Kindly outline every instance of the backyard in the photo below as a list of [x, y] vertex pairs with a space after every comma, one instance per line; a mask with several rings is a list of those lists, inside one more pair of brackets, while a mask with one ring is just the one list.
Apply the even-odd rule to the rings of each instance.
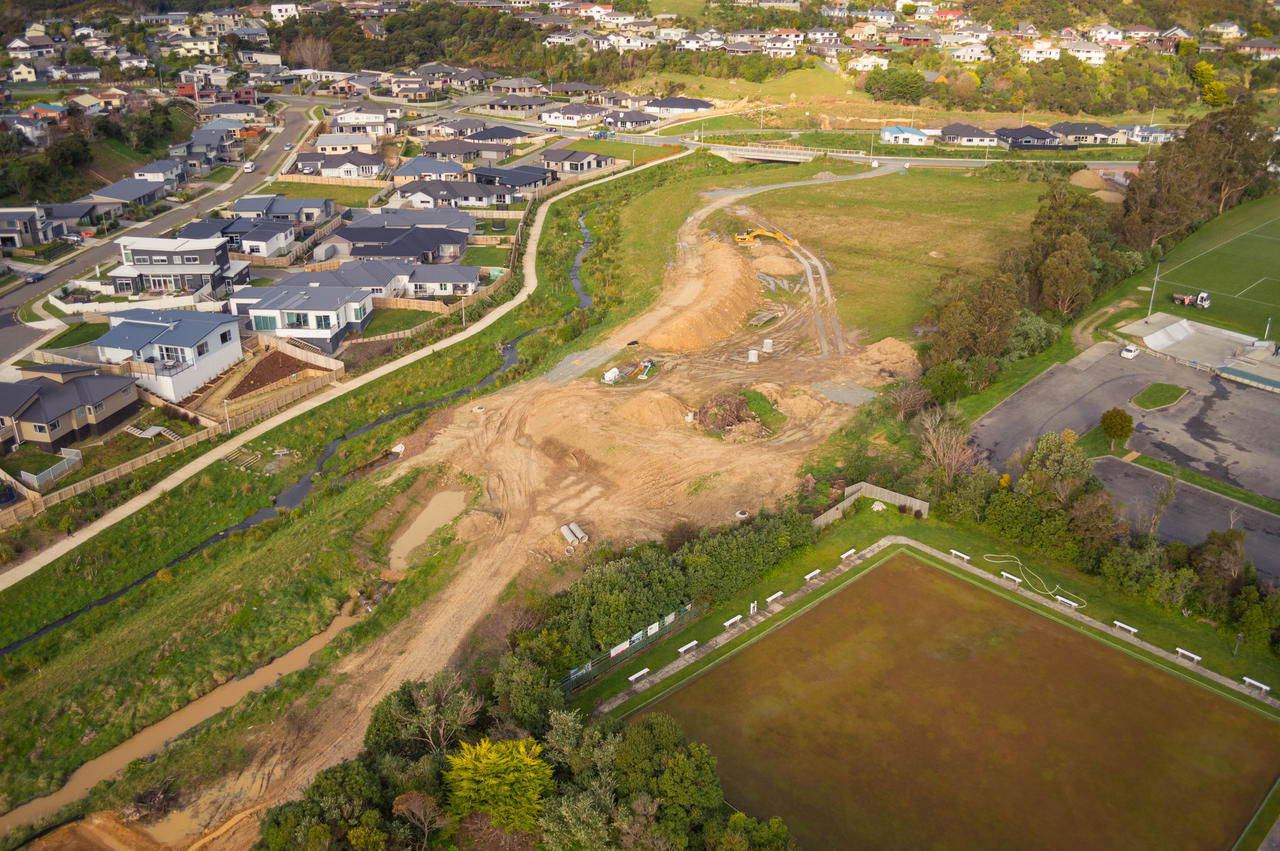
[[916, 558], [900, 553], [650, 707], [677, 717], [691, 740], [706, 742], [717, 756], [728, 802], [759, 819], [780, 815], [804, 847], [1016, 847], [1057, 848], [1105, 847], [1121, 836], [1129, 847], [1229, 848], [1270, 789], [1280, 757], [1280, 727], [1274, 720]]
[[440, 315], [432, 312], [407, 309], [378, 309], [374, 313], [369, 323], [364, 330], [362, 336], [371, 337], [415, 328], [428, 322]]
[[640, 164], [671, 155], [677, 152], [677, 149], [647, 145], [634, 145], [623, 142], [600, 140], [579, 140], [568, 146], [572, 150], [585, 151], [613, 157], [618, 164]]
[[508, 262], [510, 248], [506, 246], [472, 246], [467, 249], [462, 261], [464, 265], [495, 267], [505, 267]]
[[995, 181], [967, 171], [917, 170], [870, 180], [792, 188], [756, 197], [747, 202], [769, 221], [832, 263], [831, 283], [837, 297], [840, 318], [847, 328], [865, 329], [869, 342], [891, 335], [909, 340], [928, 308], [928, 295], [942, 274], [958, 269], [977, 276], [994, 269], [1004, 249], [1028, 240], [1028, 227], [1044, 189], [1043, 184], [1019, 180]]
[[108, 322], [95, 322], [83, 321], [72, 325], [67, 329], [39, 347], [41, 349], [51, 349], [68, 348], [93, 342], [106, 333], [110, 326]]
[[370, 198], [379, 190], [373, 187], [349, 186], [303, 183], [280, 180], [265, 185], [260, 191], [281, 194], [289, 198], [330, 198], [337, 204], [349, 207], [368, 207]]

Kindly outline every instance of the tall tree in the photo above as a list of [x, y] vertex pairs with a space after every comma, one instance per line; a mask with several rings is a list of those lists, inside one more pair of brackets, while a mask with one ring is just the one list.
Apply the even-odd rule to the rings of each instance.
[[1108, 410], [1101, 415], [1100, 424], [1104, 433], [1110, 440], [1110, 448], [1114, 451], [1117, 440], [1124, 442], [1134, 433], [1134, 425], [1132, 416], [1122, 409], [1117, 407]]
[[1054, 311], [1064, 317], [1070, 317], [1092, 298], [1094, 274], [1090, 267], [1092, 258], [1087, 238], [1078, 233], [1071, 233], [1058, 237], [1055, 250], [1047, 256], [1037, 271], [1037, 278], [1039, 282], [1041, 305]]
[[473, 745], [462, 742], [457, 753], [449, 756], [450, 770], [445, 773], [445, 782], [450, 794], [450, 810], [459, 817], [477, 811], [490, 815], [496, 824], [508, 830], [535, 831], [542, 808], [542, 799], [552, 788], [552, 768], [539, 758], [543, 747], [532, 739], [492, 741], [486, 738]]

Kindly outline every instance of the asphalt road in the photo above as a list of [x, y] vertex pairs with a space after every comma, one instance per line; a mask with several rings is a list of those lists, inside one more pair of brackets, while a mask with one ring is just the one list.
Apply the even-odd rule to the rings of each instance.
[[[1181, 482], [1177, 485], [1175, 498], [1162, 518], [1158, 533], [1161, 539], [1194, 545], [1202, 542], [1210, 530], [1224, 531], [1232, 527], [1232, 509], [1236, 510], [1234, 527], [1246, 530], [1245, 551], [1262, 578], [1280, 582], [1280, 517]], [[1144, 528], [1152, 515], [1158, 495], [1165, 483], [1165, 476], [1115, 458], [1105, 457], [1095, 461], [1094, 471], [1123, 505], [1129, 523]]]
[[[42, 281], [21, 286], [0, 297], [0, 361], [6, 360], [37, 340], [42, 334], [16, 320], [15, 311], [28, 300], [48, 292], [73, 278], [81, 277], [92, 270], [95, 264], [115, 265], [120, 253], [114, 242], [118, 232], [105, 240], [92, 240], [93, 245], [70, 261], [48, 271]], [[239, 197], [261, 184], [285, 155], [284, 143], [297, 141], [307, 123], [301, 104], [291, 104], [283, 114], [285, 122], [283, 131], [272, 134], [256, 158], [259, 167], [252, 174], [240, 172], [228, 187], [202, 196], [191, 203], [174, 208], [128, 231], [129, 236], [157, 236], [187, 221], [195, 215], [195, 208], [205, 211], [219, 204]]]
[[[1128, 445], [1132, 449], [1271, 498], [1280, 498], [1280, 434], [1273, 425], [1280, 402], [1276, 395], [1143, 354], [1130, 361], [1119, 357], [1117, 344], [1105, 343], [1096, 345], [1067, 364], [1054, 366], [980, 420], [973, 429], [977, 444], [988, 452], [992, 467], [1002, 470], [1009, 457], [1044, 433], [1069, 428], [1081, 434], [1098, 425], [1102, 412], [1117, 406], [1133, 415], [1136, 430]], [[1129, 401], [1144, 388], [1158, 381], [1187, 388], [1188, 392], [1171, 407], [1146, 412]]]

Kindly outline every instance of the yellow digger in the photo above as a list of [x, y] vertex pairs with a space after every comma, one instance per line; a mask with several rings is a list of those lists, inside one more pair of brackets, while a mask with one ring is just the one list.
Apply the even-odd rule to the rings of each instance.
[[790, 246], [796, 246], [798, 243], [780, 232], [772, 232], [758, 228], [753, 231], [735, 233], [735, 241], [739, 244], [748, 244], [754, 241], [757, 237], [762, 236], [772, 237]]

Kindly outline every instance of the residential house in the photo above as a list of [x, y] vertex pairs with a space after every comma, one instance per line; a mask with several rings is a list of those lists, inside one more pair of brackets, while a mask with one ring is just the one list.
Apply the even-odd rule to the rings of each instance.
[[394, 136], [398, 131], [399, 121], [388, 109], [368, 106], [346, 107], [332, 115], [330, 119], [330, 128], [333, 132], [366, 134], [375, 137]]
[[744, 42], [729, 42], [721, 48], [723, 52], [731, 56], [745, 56], [763, 52], [762, 48], [752, 44]]
[[521, 198], [515, 189], [463, 181], [416, 180], [399, 186], [396, 191], [399, 198], [406, 201], [413, 209], [431, 209], [447, 207], [493, 207], [500, 204], [512, 204]]
[[465, 140], [477, 143], [496, 142], [503, 144], [517, 144], [534, 135], [532, 131], [519, 128], [504, 126], [495, 126], [467, 135]]
[[244, 122], [261, 124], [265, 112], [261, 108], [252, 105], [231, 103], [219, 103], [203, 107], [199, 111], [199, 117], [201, 122], [222, 118], [229, 118]]
[[8, 79], [13, 82], [20, 82], [33, 83], [37, 81], [39, 77], [37, 70], [30, 63], [22, 62], [11, 68], [8, 75]]
[[879, 138], [881, 142], [886, 144], [920, 146], [932, 144], [932, 138], [921, 130], [916, 128], [894, 125], [880, 128]]
[[1021, 61], [1027, 63], [1037, 63], [1048, 60], [1056, 60], [1060, 58], [1061, 50], [1058, 46], [1048, 40], [1036, 39], [1030, 43], [1019, 47], [1018, 54]]
[[866, 53], [848, 62], [847, 69], [856, 72], [864, 72], [879, 69], [887, 69], [889, 62], [888, 57], [871, 53]]
[[683, 97], [670, 97], [650, 101], [643, 106], [643, 110], [664, 118], [698, 113], [713, 110], [715, 105], [703, 100]]
[[92, 202], [95, 206], [95, 216], [100, 217], [110, 215], [117, 216], [126, 213], [132, 206], [149, 207], [170, 191], [170, 186], [162, 182], [133, 178], [126, 178], [90, 192], [77, 200], [84, 202]]
[[969, 147], [993, 147], [998, 145], [999, 141], [995, 134], [967, 124], [959, 123], [953, 123], [943, 127], [940, 132], [940, 139], [945, 144]]
[[121, 253], [121, 264], [107, 273], [117, 293], [126, 294], [160, 291], [186, 291], [218, 297], [228, 289], [245, 283], [248, 278], [248, 263], [232, 260], [228, 257], [228, 244], [226, 238], [194, 239], [139, 237], [125, 236], [115, 239]]
[[762, 52], [775, 59], [782, 59], [795, 57], [796, 51], [796, 45], [788, 39], [778, 36], [774, 36], [766, 40], [761, 48]]
[[421, 155], [438, 160], [459, 163], [471, 162], [480, 156], [480, 144], [463, 140], [448, 139], [441, 141], [427, 143], [421, 149]]
[[538, 118], [544, 123], [552, 126], [569, 127], [582, 127], [597, 123], [609, 110], [604, 107], [581, 103], [571, 103], [549, 108], [541, 113]]
[[434, 125], [421, 125], [428, 131], [428, 135], [437, 136], [444, 138], [462, 138], [483, 130], [488, 127], [487, 123], [481, 120], [472, 118], [460, 118], [441, 122]]
[[101, 114], [106, 110], [105, 106], [99, 99], [92, 95], [88, 94], [82, 94], [71, 97], [68, 102], [81, 109], [86, 116], [93, 116]]
[[288, 198], [281, 194], [245, 195], [233, 203], [229, 210], [233, 217], [293, 224], [301, 232], [305, 232], [330, 219], [336, 214], [334, 200], [327, 198]]
[[893, 25], [896, 21], [896, 13], [892, 10], [881, 7], [873, 7], [866, 12], [865, 16], [867, 21], [882, 27], [887, 27]]
[[947, 52], [955, 61], [966, 64], [974, 64], [989, 61], [993, 58], [992, 50], [984, 44], [980, 43], [970, 43], [959, 46]]
[[[1232, 21], [1220, 21], [1208, 25], [1205, 29], [1207, 34], [1223, 42], [1229, 42], [1243, 39], [1247, 34], [1244, 28]], [[14, 57], [18, 58], [28, 58], [26, 57]]]
[[179, 161], [172, 159], [161, 159], [140, 167], [133, 172], [133, 179], [161, 184], [170, 189], [175, 188], [185, 180], [185, 169]]
[[1144, 25], [1135, 25], [1126, 27], [1125, 32], [1126, 37], [1136, 42], [1141, 43], [1153, 40], [1159, 37], [1159, 31], [1152, 27]]
[[1107, 24], [1100, 24], [1089, 29], [1087, 34], [1090, 41], [1105, 44], [1113, 44], [1123, 41], [1125, 36], [1124, 32], [1120, 29], [1114, 26]]
[[272, 221], [255, 221], [251, 229], [239, 236], [241, 254], [268, 257], [275, 257], [287, 254], [293, 246], [296, 234], [294, 227], [291, 223]]
[[1256, 38], [1241, 42], [1236, 46], [1237, 51], [1251, 56], [1259, 61], [1271, 61], [1280, 58], [1280, 40]]
[[78, 82], [97, 81], [101, 79], [101, 70], [95, 66], [75, 65], [51, 66], [47, 69], [49, 78], [56, 81], [63, 80], [70, 82]]
[[1179, 41], [1188, 40], [1194, 40], [1194, 35], [1188, 30], [1180, 26], [1175, 25], [1161, 32], [1160, 39]]
[[468, 171], [467, 176], [476, 184], [504, 187], [516, 190], [521, 193], [528, 192], [550, 184], [556, 181], [556, 173], [551, 169], [529, 166], [495, 167], [479, 166]]
[[612, 130], [619, 131], [631, 131], [648, 129], [659, 123], [660, 119], [652, 114], [638, 111], [628, 110], [609, 113], [601, 119], [601, 123]]
[[271, 287], [248, 287], [235, 293], [230, 300], [237, 317], [247, 317], [254, 331], [262, 335], [301, 340], [330, 354], [335, 353], [343, 340], [349, 333], [362, 331], [371, 317], [373, 293], [367, 289], [354, 287], [316, 286], [277, 286]]
[[332, 155], [313, 153], [299, 154], [295, 160], [297, 172], [305, 174], [316, 172], [323, 177], [337, 177], [371, 179], [377, 179], [385, 170], [385, 163], [381, 156], [361, 153], [356, 150], [348, 153]]
[[48, 126], [43, 120], [16, 115], [0, 115], [0, 130], [12, 133], [19, 133], [25, 138], [27, 143], [34, 147], [43, 148], [49, 144]]
[[219, 52], [217, 37], [194, 36], [175, 39], [164, 44], [161, 49], [163, 53], [180, 57], [205, 56], [216, 56]]
[[1073, 145], [1108, 145], [1127, 144], [1129, 140], [1126, 134], [1122, 131], [1093, 122], [1060, 122], [1048, 127], [1049, 131], [1065, 143]]
[[60, 53], [60, 49], [51, 38], [45, 35], [25, 35], [12, 39], [7, 45], [6, 50], [11, 58], [17, 60], [27, 60], [53, 56]]
[[419, 264], [413, 266], [409, 275], [407, 295], [416, 298], [431, 298], [465, 296], [472, 295], [479, 289], [482, 267], [457, 265], [425, 265]]
[[1118, 133], [1123, 133], [1131, 143], [1145, 145], [1158, 145], [1171, 141], [1177, 137], [1176, 132], [1170, 129], [1138, 124], [1136, 125], [1123, 125], [1115, 128]]
[[385, 225], [358, 226], [353, 224], [336, 232], [321, 245], [329, 251], [317, 250], [317, 255], [375, 259], [400, 259], [420, 263], [450, 262], [461, 257], [467, 245], [467, 235], [448, 228], [406, 227], [393, 227]]
[[541, 164], [544, 168], [561, 173], [583, 173], [606, 168], [614, 164], [614, 158], [610, 156], [586, 151], [577, 151], [566, 149], [552, 149], [542, 152], [540, 159]]
[[272, 21], [277, 25], [282, 24], [289, 19], [299, 17], [299, 11], [298, 4], [293, 2], [284, 2], [280, 3], [271, 3], [269, 11]]
[[67, 106], [60, 104], [51, 104], [43, 102], [36, 102], [21, 111], [20, 116], [43, 120], [61, 125], [66, 123], [67, 115]]
[[482, 107], [490, 112], [503, 114], [514, 117], [524, 117], [535, 114], [545, 108], [552, 106], [556, 103], [546, 97], [532, 96], [508, 95], [490, 102]]
[[400, 165], [392, 175], [393, 184], [399, 186], [413, 181], [430, 180], [452, 181], [462, 180], [465, 170], [462, 166], [452, 161], [439, 160], [429, 156], [417, 156]]
[[1104, 65], [1107, 55], [1105, 49], [1099, 45], [1086, 41], [1078, 40], [1065, 42], [1060, 48], [1086, 65], [1099, 66]]
[[490, 81], [487, 86], [488, 91], [502, 95], [530, 96], [544, 93], [544, 86], [540, 81], [530, 78], [504, 78]]
[[188, 141], [171, 145], [168, 156], [183, 163], [189, 178], [207, 175], [212, 170], [237, 158], [238, 152], [237, 143], [232, 132], [224, 129], [214, 129], [206, 126], [195, 130]]
[[627, 52], [639, 50], [645, 50], [656, 46], [657, 40], [644, 36], [631, 35], [616, 33], [608, 36], [608, 46], [620, 52]]
[[318, 135], [315, 144], [316, 151], [322, 154], [342, 154], [355, 151], [367, 154], [375, 154], [378, 149], [378, 143], [374, 138], [366, 135], [347, 133], [328, 133]]
[[1038, 28], [1031, 21], [1021, 21], [1015, 26], [1012, 37], [1025, 40], [1034, 39], [1038, 39], [1040, 35]]
[[0, 207], [0, 246], [7, 248], [16, 248], [27, 247], [50, 242], [64, 234], [66, 229], [63, 223], [50, 215], [47, 207], [37, 206], [26, 207]]
[[1023, 127], [1013, 128], [999, 128], [995, 132], [1001, 146], [1013, 150], [1062, 148], [1062, 144], [1059, 138], [1049, 131], [1028, 125]]
[[170, 402], [178, 403], [244, 358], [237, 319], [226, 314], [181, 310], [131, 309], [108, 314], [110, 329], [94, 342], [100, 360], [106, 363], [128, 363], [138, 384]]
[[38, 364], [19, 368], [22, 378], [15, 382], [0, 382], [0, 449], [7, 450], [19, 444], [29, 443], [50, 452], [73, 442], [104, 433], [131, 415], [139, 407], [135, 379], [129, 376], [101, 375], [93, 365]]

